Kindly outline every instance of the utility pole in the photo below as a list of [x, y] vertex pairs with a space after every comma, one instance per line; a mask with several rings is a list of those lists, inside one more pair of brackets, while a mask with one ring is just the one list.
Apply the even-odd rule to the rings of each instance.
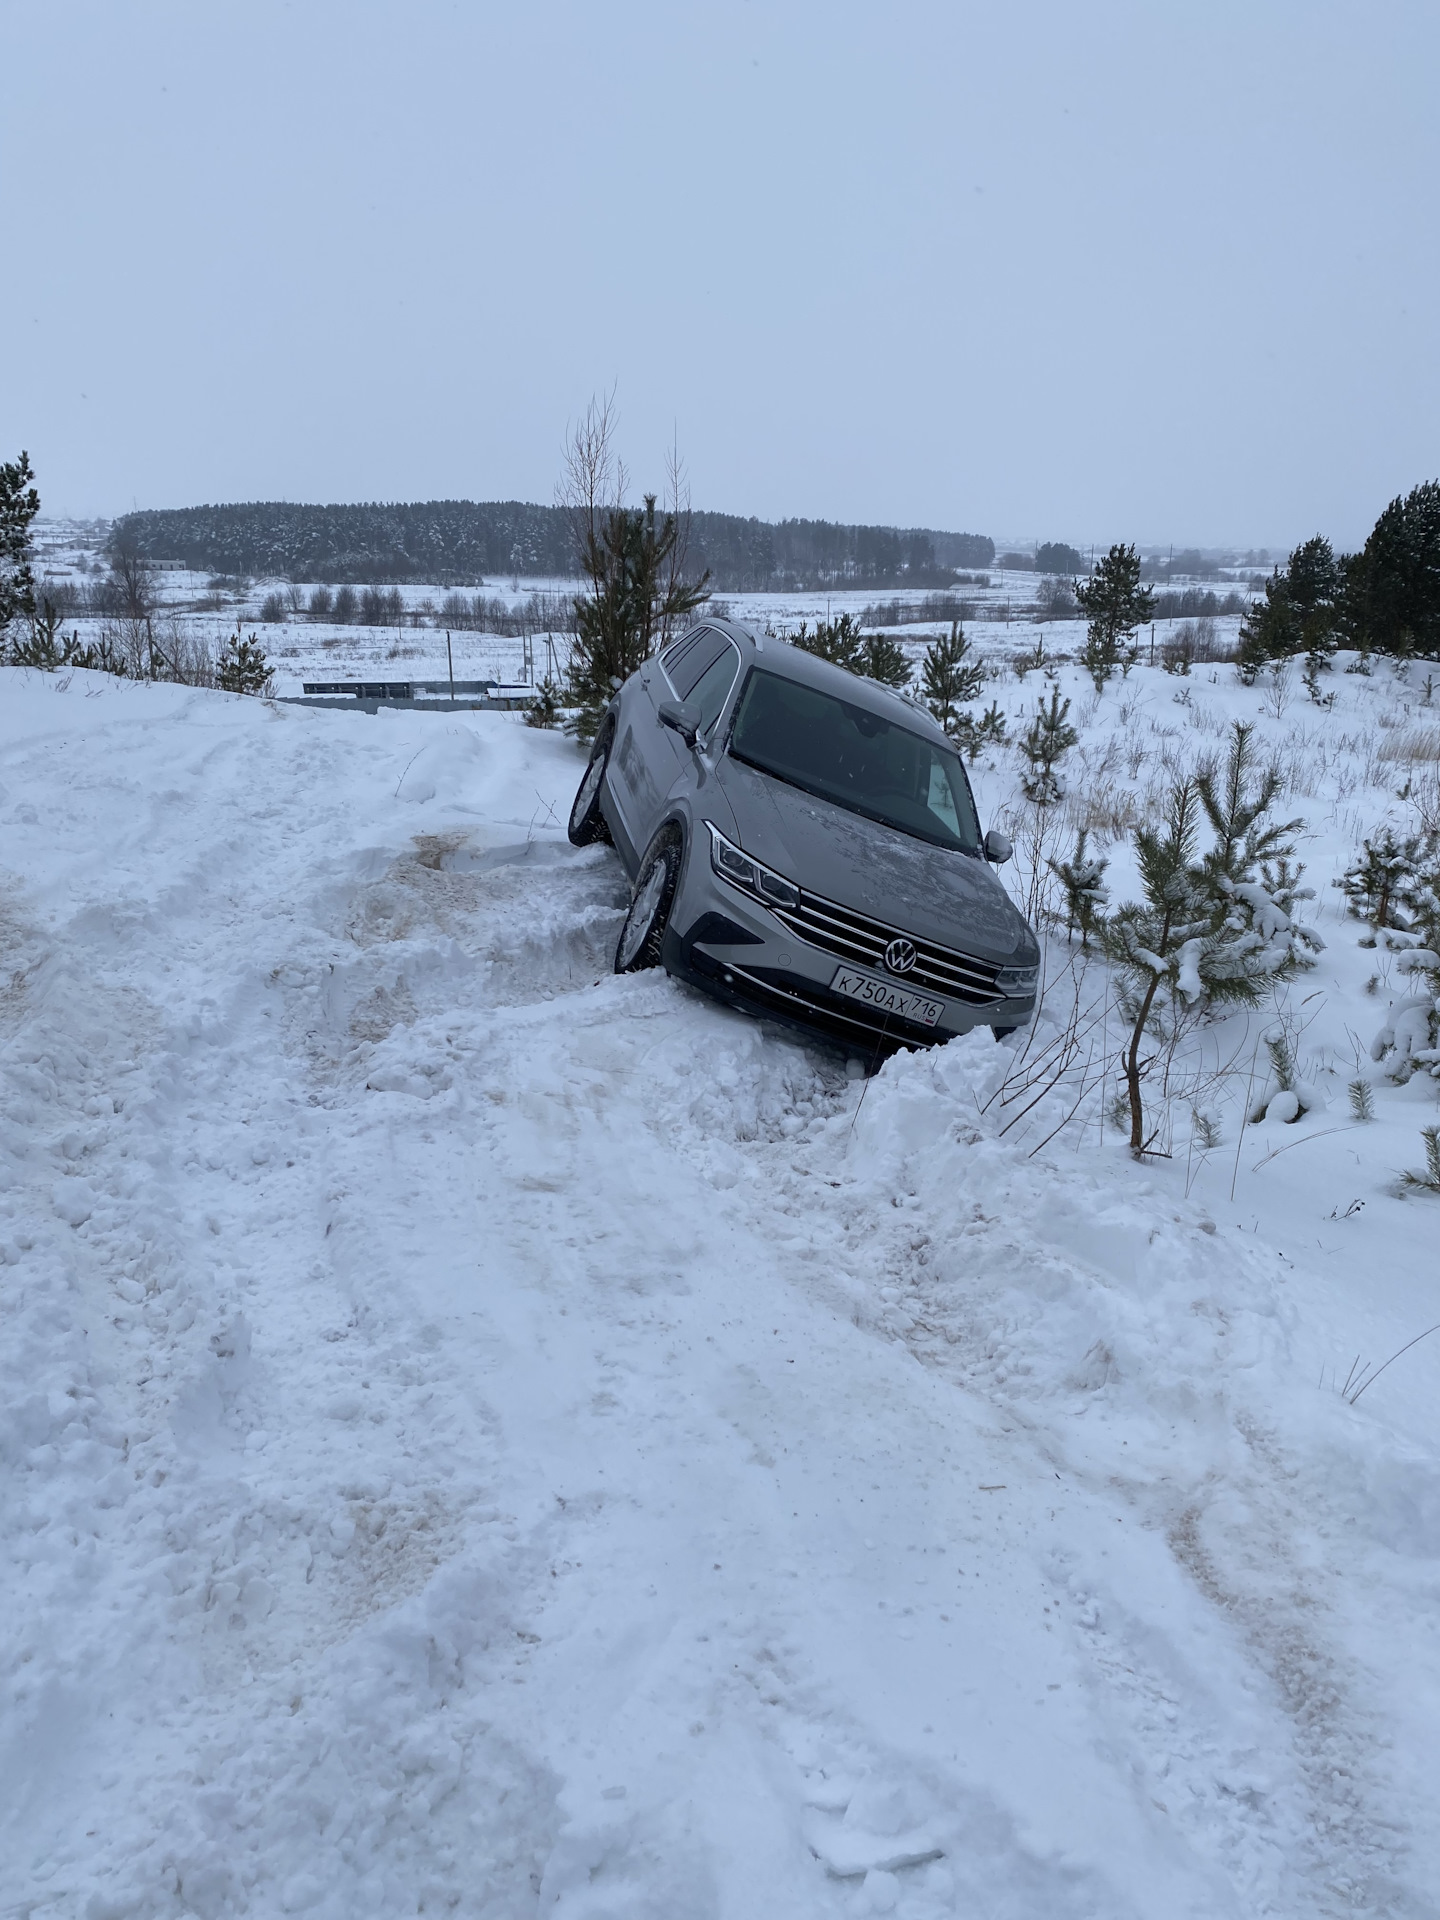
[[446, 634], [450, 697], [450, 702], [453, 708], [455, 702], [455, 695], [453, 665], [453, 657], [450, 630], [446, 630]]

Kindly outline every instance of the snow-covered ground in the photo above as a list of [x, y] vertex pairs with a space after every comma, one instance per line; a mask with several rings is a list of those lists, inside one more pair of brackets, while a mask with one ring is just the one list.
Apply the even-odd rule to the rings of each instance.
[[[1396, 795], [1388, 720], [1429, 727], [1416, 687], [1341, 675], [1331, 711], [1199, 667], [1187, 682], [1142, 669], [1091, 708], [1074, 673], [1061, 677], [1085, 723], [1071, 805], [1113, 806], [1246, 716], [1290, 763], [1327, 952], [1291, 987], [1307, 1080], [1339, 1092], [1295, 1128], [1236, 1128], [1232, 1085], [1218, 1149], [1136, 1167], [1111, 1129], [1006, 1127], [994, 1091], [1017, 1057], [984, 1034], [852, 1081], [844, 1061], [717, 1008], [661, 976], [609, 972], [625, 890], [613, 853], [564, 841], [579, 751], [508, 716], [327, 713], [83, 674], [0, 673], [0, 1292], [4, 1315], [0, 1913], [34, 1920], [445, 1913], [620, 1920], [898, 1914], [903, 1920], [1436, 1914], [1440, 1847], [1433, 1778], [1440, 1677], [1440, 1336], [1407, 1354], [1353, 1407], [1336, 1390], [1357, 1351], [1376, 1365], [1436, 1319], [1435, 1202], [1390, 1193], [1435, 1108], [1433, 1081], [1377, 1089], [1378, 1120], [1348, 1129], [1342, 1089], [1386, 1007], [1385, 956], [1358, 950], [1327, 881]], [[1014, 804], [1012, 755], [976, 771], [987, 819]], [[1015, 724], [1042, 691], [1036, 675], [993, 687]]]

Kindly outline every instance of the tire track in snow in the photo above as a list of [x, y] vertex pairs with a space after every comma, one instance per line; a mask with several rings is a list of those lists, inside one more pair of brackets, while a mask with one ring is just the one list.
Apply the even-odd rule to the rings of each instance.
[[[839, 1205], [815, 1226], [835, 1267], [845, 1271], [867, 1322], [1000, 1411], [1039, 1455], [1031, 1469], [1045, 1475], [1056, 1466], [1164, 1536], [1175, 1559], [1242, 1644], [1272, 1704], [1271, 1723], [1291, 1752], [1294, 1779], [1277, 1778], [1272, 1751], [1235, 1751], [1221, 1724], [1185, 1733], [1195, 1759], [1189, 1797], [1230, 1832], [1218, 1845], [1238, 1883], [1269, 1887], [1262, 1911], [1292, 1911], [1300, 1898], [1316, 1913], [1431, 1914], [1436, 1908], [1407, 1885], [1408, 1838], [1396, 1818], [1378, 1725], [1365, 1704], [1370, 1680], [1325, 1632], [1332, 1614], [1324, 1568], [1300, 1564], [1294, 1536], [1302, 1474], [1245, 1406], [1244, 1375], [1223, 1362], [1196, 1376], [1230, 1383], [1213, 1389], [1238, 1440], [1224, 1468], [1206, 1467], [1204, 1445], [1187, 1468], [1166, 1439], [1153, 1476], [1137, 1476], [1138, 1459], [1087, 1460], [1087, 1445], [1070, 1446], [1052, 1411], [1085, 1415], [1119, 1377], [1102, 1317], [1072, 1347], [1069, 1375], [1057, 1374], [1044, 1321], [1076, 1274], [1063, 1238], [1029, 1223], [1034, 1182], [1014, 1156], [990, 1146], [983, 1124], [960, 1118], [948, 1124], [949, 1190], [910, 1163], [924, 1147], [911, 1123], [883, 1179], [858, 1180], [828, 1141], [807, 1155], [791, 1193], [835, 1190]], [[1134, 1738], [1153, 1749], [1160, 1779], [1170, 1774], [1175, 1754], [1173, 1677], [1145, 1669], [1143, 1617], [1131, 1619], [1138, 1639], [1095, 1658], [1147, 1705], [1132, 1723]], [[1099, 1627], [1093, 1590], [1061, 1562], [1056, 1581], [1079, 1595], [1071, 1613], [1082, 1636]], [[1246, 1525], [1227, 1527], [1215, 1516], [1219, 1491], [1246, 1514]], [[1047, 1166], [1043, 1177], [1073, 1192], [1075, 1181]], [[1223, 1296], [1227, 1290], [1214, 1273], [1196, 1281]], [[1218, 1301], [1201, 1309], [1223, 1324], [1228, 1312]]]

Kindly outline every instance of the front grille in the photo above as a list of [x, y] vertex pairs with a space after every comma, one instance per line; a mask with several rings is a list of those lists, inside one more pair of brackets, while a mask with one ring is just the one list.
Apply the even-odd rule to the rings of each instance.
[[[803, 892], [799, 906], [788, 908], [767, 902], [773, 914], [800, 939], [846, 960], [865, 965], [908, 986], [924, 987], [972, 1005], [990, 1004], [1005, 997], [996, 985], [998, 968], [979, 959], [918, 938], [902, 929], [888, 926], [830, 901]], [[910, 939], [918, 952], [914, 966], [904, 975], [890, 976], [883, 960], [886, 947], [896, 938]]]

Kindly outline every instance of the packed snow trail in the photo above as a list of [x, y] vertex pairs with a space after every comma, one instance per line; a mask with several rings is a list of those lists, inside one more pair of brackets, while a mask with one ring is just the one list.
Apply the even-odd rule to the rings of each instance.
[[0, 1277], [5, 1305], [2, 1913], [47, 1916], [542, 1914], [577, 1920], [863, 1914], [1029, 1916], [1434, 1914], [1437, 1855], [1431, 1788], [1440, 1481], [1434, 1457], [1296, 1375], [1304, 1281], [1120, 1159], [1024, 1158], [981, 1107], [1009, 1057], [986, 1036], [893, 1064], [861, 1091], [835, 1062], [654, 976], [608, 972], [625, 889], [612, 854], [563, 842], [576, 750], [503, 719], [304, 714], [214, 695], [8, 672], [1, 695]]

